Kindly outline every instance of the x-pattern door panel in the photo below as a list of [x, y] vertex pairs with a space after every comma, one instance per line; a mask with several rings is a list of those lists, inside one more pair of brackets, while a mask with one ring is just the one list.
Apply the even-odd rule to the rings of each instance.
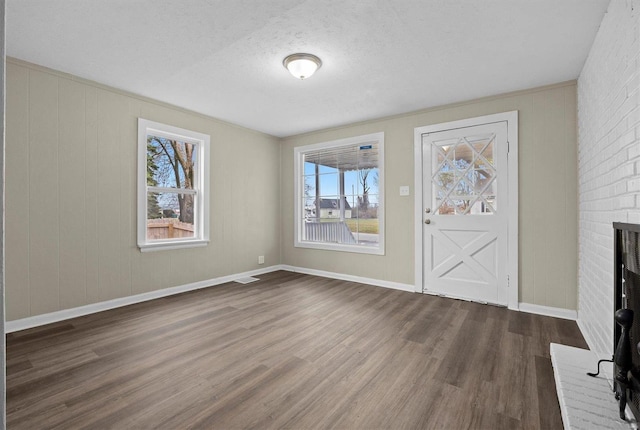
[[506, 121], [426, 134], [422, 135], [423, 165], [423, 197], [425, 222], [423, 226], [424, 264], [423, 291], [490, 303], [506, 304], [507, 284], [507, 211], [508, 205], [507, 138]]

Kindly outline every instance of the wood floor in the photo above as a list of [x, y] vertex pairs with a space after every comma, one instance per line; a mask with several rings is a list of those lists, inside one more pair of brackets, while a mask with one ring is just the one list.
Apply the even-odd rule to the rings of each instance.
[[587, 347], [574, 322], [510, 311], [506, 309], [287, 272], [276, 272], [260, 276], [261, 281], [246, 285], [230, 283], [7, 335], [7, 420], [9, 429], [64, 429], [231, 428], [454, 429], [562, 429], [549, 353], [549, 342]]

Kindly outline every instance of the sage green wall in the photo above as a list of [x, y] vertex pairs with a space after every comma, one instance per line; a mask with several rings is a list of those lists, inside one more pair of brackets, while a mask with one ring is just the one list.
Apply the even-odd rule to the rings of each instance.
[[[7, 66], [6, 273], [7, 320], [13, 320], [265, 267], [280, 263], [279, 199], [279, 140], [273, 137], [16, 60], [9, 60]], [[205, 248], [140, 253], [136, 245], [136, 157], [138, 116], [211, 135], [211, 243]], [[266, 255], [265, 266], [257, 266], [257, 255]]]
[[[414, 270], [413, 169], [413, 131], [415, 127], [513, 110], [519, 110], [520, 190], [520, 302], [570, 309], [576, 309], [577, 225], [576, 84], [571, 82], [281, 139], [16, 60], [7, 61], [6, 234], [6, 297], [7, 321], [247, 271], [279, 263], [413, 285]], [[386, 254], [382, 256], [293, 248], [293, 147], [369, 133], [385, 131]], [[206, 248], [140, 253], [136, 246], [136, 129], [138, 116], [211, 135], [211, 211], [212, 243]], [[412, 196], [399, 197], [398, 187], [409, 184]], [[266, 255], [265, 266], [257, 266], [257, 255]]]
[[[283, 264], [408, 284], [414, 284], [414, 128], [421, 126], [515, 110], [519, 111], [519, 221], [520, 281], [519, 302], [575, 310], [577, 301], [577, 150], [576, 123], [576, 82], [569, 82], [552, 86], [482, 99], [390, 118], [375, 120], [287, 138], [282, 141], [281, 156], [282, 240]], [[385, 192], [386, 254], [381, 256], [294, 248], [293, 187], [293, 147], [377, 132], [385, 132]], [[399, 188], [402, 184], [411, 186], [411, 197], [399, 197]]]

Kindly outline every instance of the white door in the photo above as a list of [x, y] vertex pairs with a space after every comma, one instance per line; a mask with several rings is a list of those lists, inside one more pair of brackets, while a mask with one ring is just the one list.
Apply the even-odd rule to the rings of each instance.
[[508, 198], [509, 194], [507, 121], [495, 122], [422, 134], [422, 183], [423, 221], [422, 225], [423, 265], [423, 292], [439, 294], [476, 301], [506, 305], [508, 288]]

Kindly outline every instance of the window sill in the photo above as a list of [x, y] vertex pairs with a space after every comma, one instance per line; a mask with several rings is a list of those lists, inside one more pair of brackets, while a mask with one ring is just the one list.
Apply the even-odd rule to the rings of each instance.
[[193, 241], [169, 242], [162, 242], [154, 243], [138, 244], [138, 248], [139, 248], [141, 252], [150, 252], [168, 250], [184, 249], [188, 248], [203, 247], [208, 245], [209, 240], [191, 240]]
[[304, 242], [296, 241], [294, 245], [295, 247], [300, 248], [316, 249], [364, 254], [379, 255], [385, 255], [384, 248], [382, 245], [375, 247], [363, 245], [351, 245], [334, 243]]

